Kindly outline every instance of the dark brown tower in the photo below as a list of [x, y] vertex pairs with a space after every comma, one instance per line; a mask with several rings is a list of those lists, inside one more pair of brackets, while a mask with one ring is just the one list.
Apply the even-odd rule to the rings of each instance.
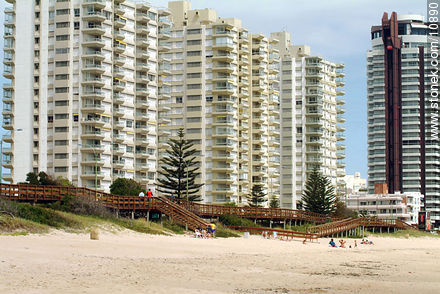
[[402, 192], [402, 119], [401, 96], [401, 40], [398, 36], [398, 30], [397, 15], [394, 11], [388, 20], [388, 14], [384, 13], [382, 20], [382, 36], [384, 48], [385, 84], [385, 131], [386, 177], [389, 193], [395, 193], [397, 190]]

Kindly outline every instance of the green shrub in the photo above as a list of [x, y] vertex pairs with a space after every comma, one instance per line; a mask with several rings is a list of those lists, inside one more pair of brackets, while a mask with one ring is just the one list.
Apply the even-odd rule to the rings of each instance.
[[215, 236], [218, 238], [222, 238], [237, 237], [241, 237], [242, 235], [242, 233], [236, 231], [223, 227], [223, 225], [219, 223], [217, 223], [216, 226]]
[[248, 219], [238, 217], [233, 215], [225, 214], [226, 215], [221, 215], [219, 216], [219, 220], [223, 225], [228, 226], [236, 226], [255, 227], [261, 227], [260, 225], [256, 224], [252, 221]]
[[176, 234], [184, 234], [185, 232], [185, 227], [181, 225], [171, 221], [167, 220], [166, 220], [162, 222], [162, 226], [167, 229], [175, 233]]

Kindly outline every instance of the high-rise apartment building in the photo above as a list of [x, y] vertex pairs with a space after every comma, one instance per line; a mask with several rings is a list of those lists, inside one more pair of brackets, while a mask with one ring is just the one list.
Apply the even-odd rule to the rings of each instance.
[[431, 220], [438, 229], [440, 225], [440, 147], [439, 142], [431, 137], [430, 119], [436, 110], [432, 108], [429, 98], [431, 85], [431, 80], [428, 76], [434, 68], [430, 65], [430, 45], [427, 39], [428, 27], [422, 15], [398, 15], [393, 12], [390, 18], [385, 12], [381, 26], [372, 26], [371, 31], [372, 48], [367, 54], [368, 94], [368, 140], [369, 192], [372, 193], [376, 183], [387, 183], [390, 193], [401, 192], [419, 192], [425, 195], [424, 200], [425, 209], [431, 213]]
[[37, 1], [7, 1], [14, 5], [5, 11], [5, 43], [4, 76], [12, 81], [3, 86], [4, 117], [3, 127], [11, 132], [3, 139], [11, 145], [5, 149], [4, 164], [12, 173], [4, 178], [13, 182], [24, 181], [27, 173], [33, 171], [46, 171], [50, 174], [67, 178], [77, 185], [108, 190], [111, 183], [117, 177], [133, 178], [154, 189], [154, 185], [157, 166], [157, 139], [158, 73], [162, 68], [158, 61], [159, 38], [167, 29], [167, 25], [160, 22], [161, 17], [166, 16], [169, 12], [156, 10], [149, 5], [120, 0]]
[[344, 92], [341, 88], [344, 84], [344, 65], [331, 62], [321, 57], [311, 55], [309, 46], [292, 46], [290, 33], [285, 32], [271, 33], [271, 38], [280, 40], [276, 46], [279, 51], [281, 62], [281, 97], [281, 201], [282, 207], [297, 208], [297, 202], [301, 200], [308, 174], [317, 166], [323, 174], [329, 178], [339, 195], [344, 193], [343, 180], [345, 173], [345, 166], [343, 161], [345, 153], [343, 118], [345, 100], [343, 98]]
[[159, 80], [168, 84], [160, 89], [159, 114], [159, 127], [161, 152], [165, 151], [169, 137], [175, 137], [179, 129], [183, 128], [187, 136], [199, 151], [198, 155], [201, 167], [201, 175], [198, 181], [205, 184], [199, 193], [204, 201], [218, 203], [232, 201], [244, 204], [253, 184], [263, 184], [270, 197], [278, 198], [279, 194], [279, 144], [278, 83], [275, 69], [278, 58], [268, 39], [262, 35], [250, 35], [239, 19], [231, 18], [219, 18], [213, 9], [191, 9], [191, 2], [183, 1], [169, 2], [170, 17], [173, 23], [170, 39], [159, 41], [170, 50], [160, 52], [159, 58], [169, 61], [163, 66], [169, 68], [165, 76], [160, 76]]

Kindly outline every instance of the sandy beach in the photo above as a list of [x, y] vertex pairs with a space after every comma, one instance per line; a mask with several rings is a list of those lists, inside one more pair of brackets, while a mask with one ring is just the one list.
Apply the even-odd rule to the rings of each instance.
[[[220, 239], [197, 239], [186, 236], [161, 236], [145, 235], [126, 231], [118, 233], [101, 232], [99, 241], [92, 241], [87, 234], [71, 234], [57, 231], [46, 235], [12, 236], [0, 236], [0, 293], [287, 293], [437, 293], [440, 288], [440, 239], [428, 238], [403, 239], [374, 237], [374, 246], [360, 245], [356, 249], [328, 248], [328, 239], [320, 239], [319, 243], [302, 244], [301, 240], [293, 241], [265, 240], [260, 237]], [[353, 240], [348, 239], [348, 244], [353, 244]]]

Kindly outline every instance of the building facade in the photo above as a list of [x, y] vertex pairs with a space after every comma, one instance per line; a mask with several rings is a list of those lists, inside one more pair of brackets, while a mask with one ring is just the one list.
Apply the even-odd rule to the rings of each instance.
[[347, 208], [362, 214], [381, 219], [398, 219], [406, 222], [409, 224], [418, 224], [418, 217], [423, 199], [423, 195], [417, 192], [409, 192], [402, 194], [398, 193], [390, 194], [352, 194], [348, 195], [347, 199], [343, 199], [346, 203]]
[[363, 178], [361, 178], [361, 176], [360, 172], [355, 172], [354, 175], [346, 175], [344, 178], [346, 193], [349, 194], [356, 194], [360, 191], [365, 191], [366, 193], [367, 185], [367, 179]]
[[159, 127], [161, 154], [166, 151], [168, 139], [176, 137], [179, 129], [183, 128], [187, 134], [186, 138], [192, 142], [197, 150], [201, 169], [201, 176], [196, 180], [205, 184], [200, 191], [200, 195], [204, 201], [217, 203], [228, 202], [246, 203], [246, 198], [254, 184], [262, 184], [270, 197], [279, 199], [279, 115], [277, 66], [278, 58], [268, 39], [263, 35], [251, 35], [238, 19], [217, 17], [217, 13], [210, 9], [192, 9], [190, 3], [186, 1], [169, 2], [170, 18], [173, 24], [170, 39], [159, 41], [170, 48], [168, 52], [160, 52], [160, 57], [171, 61], [168, 66], [170, 71], [166, 77], [168, 85], [159, 90]]
[[424, 208], [431, 213], [431, 219], [436, 227], [440, 227], [440, 146], [438, 140], [433, 140], [428, 125], [434, 110], [428, 98], [431, 81], [427, 76], [434, 68], [430, 65], [429, 52], [430, 46], [427, 41], [427, 26], [422, 15], [398, 15], [394, 12], [390, 17], [385, 13], [383, 17], [381, 26], [375, 26], [371, 28], [372, 49], [367, 52], [368, 97], [368, 186], [371, 194], [376, 183], [387, 183], [391, 193], [419, 192], [424, 195]]
[[321, 172], [330, 179], [338, 195], [342, 195], [345, 191], [343, 179], [345, 175], [345, 165], [343, 160], [345, 156], [344, 133], [345, 129], [343, 125], [345, 120], [343, 116], [345, 101], [343, 97], [345, 91], [341, 89], [344, 85], [344, 65], [331, 62], [319, 56], [311, 55], [309, 46], [296, 46], [292, 45], [290, 33], [285, 32], [271, 33], [272, 38], [279, 40], [276, 47], [279, 51], [281, 62], [280, 78], [281, 82], [281, 178], [281, 202], [283, 207], [297, 208], [297, 203], [301, 200], [308, 174], [312, 171], [314, 167], [319, 167]]
[[158, 63], [158, 51], [161, 26], [159, 19], [166, 11], [157, 10], [146, 4], [137, 4], [123, 0], [43, 1], [7, 1], [14, 5], [6, 10], [4, 76], [11, 81], [3, 86], [4, 99], [3, 127], [10, 132], [3, 139], [8, 145], [3, 159], [4, 167], [11, 170], [5, 179], [15, 183], [24, 181], [28, 172], [46, 171], [56, 177], [60, 176], [70, 179], [75, 185], [108, 190], [112, 181], [119, 177], [133, 178], [154, 190], [157, 165], [157, 143], [158, 71], [161, 67]]

